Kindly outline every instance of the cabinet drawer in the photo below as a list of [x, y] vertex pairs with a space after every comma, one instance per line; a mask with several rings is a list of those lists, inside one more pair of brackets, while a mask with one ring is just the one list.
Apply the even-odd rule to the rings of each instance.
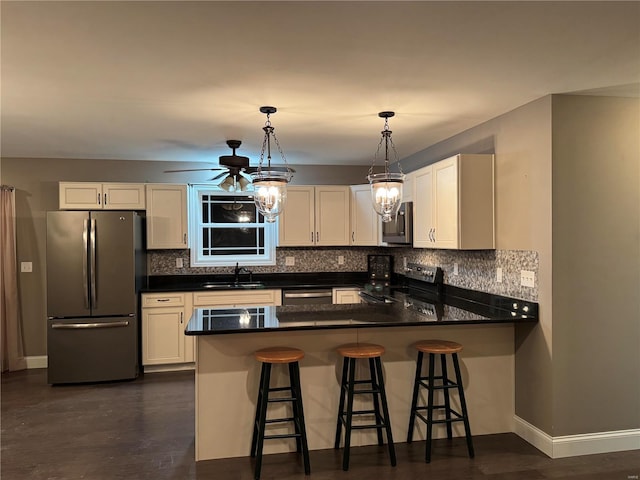
[[278, 288], [271, 290], [247, 290], [241, 291], [231, 290], [211, 292], [194, 292], [194, 306], [276, 306], [281, 304], [281, 292]]
[[155, 307], [184, 306], [185, 302], [185, 293], [167, 293], [165, 294], [142, 294], [142, 308]]

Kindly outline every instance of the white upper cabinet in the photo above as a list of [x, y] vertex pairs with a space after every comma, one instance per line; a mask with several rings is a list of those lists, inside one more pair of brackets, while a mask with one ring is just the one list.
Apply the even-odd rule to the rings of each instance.
[[350, 186], [300, 186], [298, 187], [288, 187], [286, 204], [283, 212], [279, 219], [279, 246], [346, 246], [350, 244]]
[[351, 227], [351, 245], [356, 246], [374, 246], [379, 244], [380, 226], [380, 217], [374, 210], [371, 197], [371, 189], [369, 184], [351, 186], [351, 213], [350, 217]]
[[494, 202], [494, 155], [460, 154], [420, 169], [414, 172], [414, 247], [421, 248], [462, 249], [495, 249]]
[[147, 208], [146, 223], [147, 231], [147, 249], [187, 249], [187, 219], [188, 215], [187, 204], [187, 185], [169, 184], [146, 184]]
[[146, 205], [145, 198], [145, 184], [125, 183], [72, 182], [59, 182], [59, 209], [90, 210], [104, 209], [111, 210], [144, 210]]

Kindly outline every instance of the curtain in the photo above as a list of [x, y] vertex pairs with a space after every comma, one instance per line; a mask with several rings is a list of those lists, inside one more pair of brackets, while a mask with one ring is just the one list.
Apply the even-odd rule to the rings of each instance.
[[21, 370], [26, 368], [26, 361], [24, 357], [24, 350], [19, 307], [16, 246], [15, 206], [15, 193], [13, 187], [1, 186], [0, 191], [0, 337], [1, 371], [8, 371]]

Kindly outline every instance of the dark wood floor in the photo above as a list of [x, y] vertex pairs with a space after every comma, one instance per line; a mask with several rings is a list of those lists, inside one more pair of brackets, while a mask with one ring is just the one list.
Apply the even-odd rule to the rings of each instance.
[[[46, 384], [46, 370], [32, 370], [1, 375], [1, 479], [6, 480], [112, 480], [116, 479], [231, 480], [252, 480], [252, 464], [249, 458], [229, 459], [194, 463], [194, 392], [192, 372], [149, 374], [134, 381], [94, 385], [52, 387]], [[437, 479], [528, 480], [532, 479], [637, 480], [640, 473], [640, 451], [625, 452], [551, 460], [514, 434], [474, 436], [476, 459], [468, 459], [463, 439], [435, 441], [432, 464], [424, 464], [424, 442], [397, 445], [398, 465], [394, 468], [389, 466], [385, 450], [375, 446], [352, 449], [350, 471], [341, 471], [341, 450], [311, 451], [312, 480], [341, 479]], [[265, 455], [262, 479], [305, 479], [301, 463], [296, 454]]]

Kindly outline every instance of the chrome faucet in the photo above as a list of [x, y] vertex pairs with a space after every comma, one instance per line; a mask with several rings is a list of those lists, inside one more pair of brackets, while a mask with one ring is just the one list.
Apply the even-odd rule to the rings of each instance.
[[239, 278], [241, 273], [248, 273], [249, 275], [249, 282], [252, 282], [252, 274], [253, 272], [245, 267], [239, 267], [239, 265], [237, 261], [234, 271], [234, 283], [237, 284], [239, 283]]

